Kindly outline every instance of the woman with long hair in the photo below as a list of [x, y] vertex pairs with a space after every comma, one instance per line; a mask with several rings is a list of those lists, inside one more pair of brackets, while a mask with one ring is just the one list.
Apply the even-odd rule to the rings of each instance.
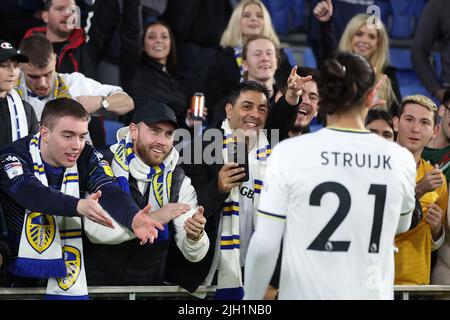
[[375, 71], [376, 79], [380, 80], [385, 73], [388, 78], [378, 92], [380, 99], [384, 100], [385, 104], [376, 107], [386, 110], [394, 116], [398, 114], [398, 109], [401, 98], [400, 90], [395, 72], [395, 68], [389, 66], [389, 39], [384, 25], [382, 21], [376, 17], [365, 14], [360, 14], [356, 15], [349, 21], [337, 47], [333, 26], [331, 21], [333, 13], [333, 7], [331, 1], [322, 1], [317, 4], [313, 11], [315, 16], [321, 23], [321, 55], [319, 65], [328, 58], [332, 57], [336, 50], [351, 52], [360, 54], [369, 60]]
[[188, 102], [187, 91], [177, 74], [176, 63], [176, 52], [174, 36], [169, 25], [162, 21], [155, 21], [144, 27], [143, 38], [141, 37], [142, 31], [139, 16], [139, 1], [126, 1], [124, 8], [124, 22], [122, 28], [122, 40], [120, 66], [122, 87], [133, 99], [135, 103], [135, 113], [149, 100], [166, 104], [175, 112], [179, 125], [184, 126]]
[[[208, 119], [211, 121], [214, 115], [214, 110], [212, 110], [218, 101], [230, 93], [235, 86], [244, 79], [245, 71], [242, 62], [242, 52], [244, 43], [251, 37], [261, 35], [269, 39], [274, 43], [275, 47], [280, 47], [280, 41], [274, 29], [269, 13], [263, 3], [259, 0], [241, 0], [234, 10], [220, 41], [221, 48], [217, 53], [213, 65], [210, 66], [207, 77], [205, 97], [207, 106], [209, 106]], [[281, 82], [288, 78], [292, 67], [288, 62], [286, 54], [282, 51], [278, 63], [279, 66], [275, 75], [275, 82]]]

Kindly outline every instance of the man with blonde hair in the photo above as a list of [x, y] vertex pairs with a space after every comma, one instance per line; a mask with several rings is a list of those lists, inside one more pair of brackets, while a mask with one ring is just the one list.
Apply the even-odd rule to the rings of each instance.
[[446, 220], [448, 191], [446, 179], [441, 170], [432, 166], [421, 157], [423, 149], [436, 134], [437, 130], [436, 122], [438, 109], [432, 100], [422, 95], [412, 95], [404, 98], [400, 107], [399, 116], [394, 118], [394, 129], [398, 131], [397, 142], [409, 150], [413, 155], [417, 165], [416, 186], [415, 191], [423, 210], [424, 217], [416, 227], [405, 233], [396, 236], [395, 243], [399, 250], [395, 257], [395, 284], [412, 285], [410, 284], [425, 285], [430, 284], [431, 262], [431, 252], [438, 249], [442, 244], [445, 238], [443, 224]]

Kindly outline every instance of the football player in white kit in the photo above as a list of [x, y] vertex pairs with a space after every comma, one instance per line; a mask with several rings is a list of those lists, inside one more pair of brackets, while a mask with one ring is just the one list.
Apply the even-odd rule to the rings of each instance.
[[360, 55], [348, 53], [338, 53], [336, 57], [325, 62], [319, 89], [321, 111], [326, 111], [328, 126], [314, 133], [285, 140], [275, 147], [268, 161], [256, 226], [248, 251], [245, 273], [245, 299], [262, 299], [276, 263], [281, 241], [283, 245], [279, 299], [394, 299], [394, 235], [409, 230], [411, 222], [411, 214], [415, 207], [414, 195], [416, 167], [413, 157], [408, 150], [369, 131], [364, 126], [366, 115], [376, 99], [375, 73], [369, 62]]

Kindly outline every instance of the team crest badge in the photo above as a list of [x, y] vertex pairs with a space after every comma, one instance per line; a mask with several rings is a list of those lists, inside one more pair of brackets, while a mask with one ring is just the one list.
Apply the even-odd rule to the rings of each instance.
[[63, 246], [63, 255], [67, 270], [67, 275], [63, 278], [58, 278], [58, 285], [62, 290], [66, 291], [72, 287], [75, 283], [80, 275], [81, 267], [81, 255], [80, 251], [76, 248], [71, 246]]
[[106, 160], [101, 160], [100, 163], [100, 165], [103, 169], [106, 175], [107, 175], [111, 177], [113, 177], [114, 176], [111, 168], [109, 164]]
[[34, 250], [40, 254], [41, 254], [49, 248], [53, 242], [55, 238], [56, 229], [55, 220], [53, 216], [45, 214], [38, 212], [32, 212], [27, 216], [26, 227], [26, 236], [28, 241]]

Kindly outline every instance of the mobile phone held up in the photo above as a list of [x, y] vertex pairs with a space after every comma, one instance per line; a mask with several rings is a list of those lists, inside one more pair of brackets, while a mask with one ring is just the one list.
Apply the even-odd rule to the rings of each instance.
[[228, 162], [238, 163], [238, 167], [244, 168], [245, 176], [241, 179], [236, 182], [245, 182], [249, 180], [249, 175], [248, 152], [248, 148], [246, 142], [231, 142], [227, 144], [227, 148]]

